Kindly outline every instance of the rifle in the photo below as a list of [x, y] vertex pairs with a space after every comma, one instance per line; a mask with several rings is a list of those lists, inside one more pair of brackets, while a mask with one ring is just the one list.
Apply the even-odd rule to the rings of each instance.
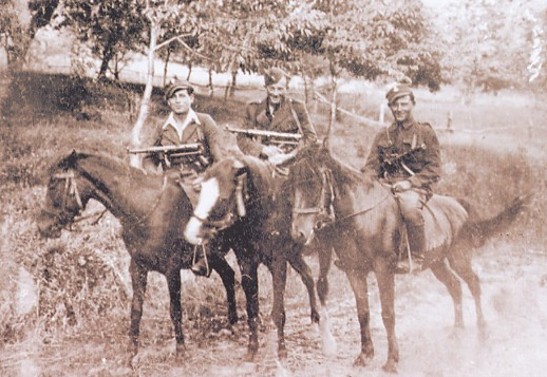
[[299, 141], [302, 137], [302, 135], [297, 133], [289, 133], [270, 131], [265, 130], [249, 129], [234, 128], [228, 125], [224, 127], [229, 132], [242, 134], [253, 137], [265, 137], [269, 139], [272, 143], [279, 144], [288, 144], [297, 145]]
[[132, 149], [128, 149], [128, 153], [137, 154], [143, 154], [158, 153], [162, 152], [168, 154], [176, 156], [192, 155], [201, 154], [203, 150], [202, 144], [198, 143], [189, 143], [187, 144], [176, 145], [162, 146], [154, 146], [143, 148]]

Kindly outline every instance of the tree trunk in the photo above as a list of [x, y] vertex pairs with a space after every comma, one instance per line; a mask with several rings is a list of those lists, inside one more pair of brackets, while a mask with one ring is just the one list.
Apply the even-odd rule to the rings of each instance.
[[100, 68], [98, 75], [99, 78], [105, 78], [110, 62], [114, 56], [115, 52], [115, 47], [118, 41], [118, 36], [117, 38], [118, 33], [112, 32], [109, 37], [103, 50], [103, 56]]
[[163, 87], [165, 87], [167, 83], [167, 78], [168, 66], [170, 58], [172, 52], [172, 48], [168, 47], [164, 66], [163, 75]]
[[[149, 113], [150, 100], [153, 89], [154, 69], [154, 61], [158, 35], [160, 30], [160, 26], [152, 21], [151, 20], [150, 31], [150, 35], [148, 55], [148, 70], [147, 79], [143, 96], [140, 106], [138, 117], [131, 132], [131, 147], [136, 148], [140, 147], [141, 139], [141, 133]], [[130, 157], [130, 165], [134, 167], [141, 167], [142, 160], [139, 154], [132, 154]]]
[[190, 78], [192, 71], [192, 63], [191, 60], [188, 64], [188, 73], [186, 79], [188, 82], [190, 79]]
[[209, 67], [208, 72], [208, 80], [209, 92], [209, 96], [212, 97], [214, 96], [214, 88], [212, 76], [213, 71], [211, 67]]

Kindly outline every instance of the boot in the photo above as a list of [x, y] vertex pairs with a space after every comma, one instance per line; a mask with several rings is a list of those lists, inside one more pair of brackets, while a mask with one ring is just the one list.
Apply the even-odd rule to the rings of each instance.
[[415, 225], [407, 224], [408, 241], [411, 252], [411, 262], [408, 258], [400, 259], [397, 264], [396, 273], [403, 273], [418, 272], [426, 270], [425, 261], [426, 242], [424, 224], [416, 226]]

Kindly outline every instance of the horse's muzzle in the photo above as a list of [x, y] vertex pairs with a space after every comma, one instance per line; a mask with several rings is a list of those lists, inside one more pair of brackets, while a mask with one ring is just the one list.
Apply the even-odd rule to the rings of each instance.
[[194, 216], [192, 216], [188, 222], [185, 228], [184, 235], [185, 239], [190, 243], [194, 245], [199, 245], [203, 244], [204, 240], [202, 234], [202, 230], [203, 222]]

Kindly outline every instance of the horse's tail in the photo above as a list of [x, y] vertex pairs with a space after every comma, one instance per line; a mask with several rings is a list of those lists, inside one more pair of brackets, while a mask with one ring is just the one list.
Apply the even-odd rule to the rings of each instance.
[[502, 232], [510, 226], [529, 201], [532, 196], [532, 194], [517, 196], [510, 204], [496, 215], [487, 219], [479, 219], [478, 217], [473, 211], [469, 203], [462, 199], [457, 199], [470, 214], [470, 218], [464, 226], [460, 234], [463, 237], [469, 239], [474, 247], [480, 247], [491, 237]]

